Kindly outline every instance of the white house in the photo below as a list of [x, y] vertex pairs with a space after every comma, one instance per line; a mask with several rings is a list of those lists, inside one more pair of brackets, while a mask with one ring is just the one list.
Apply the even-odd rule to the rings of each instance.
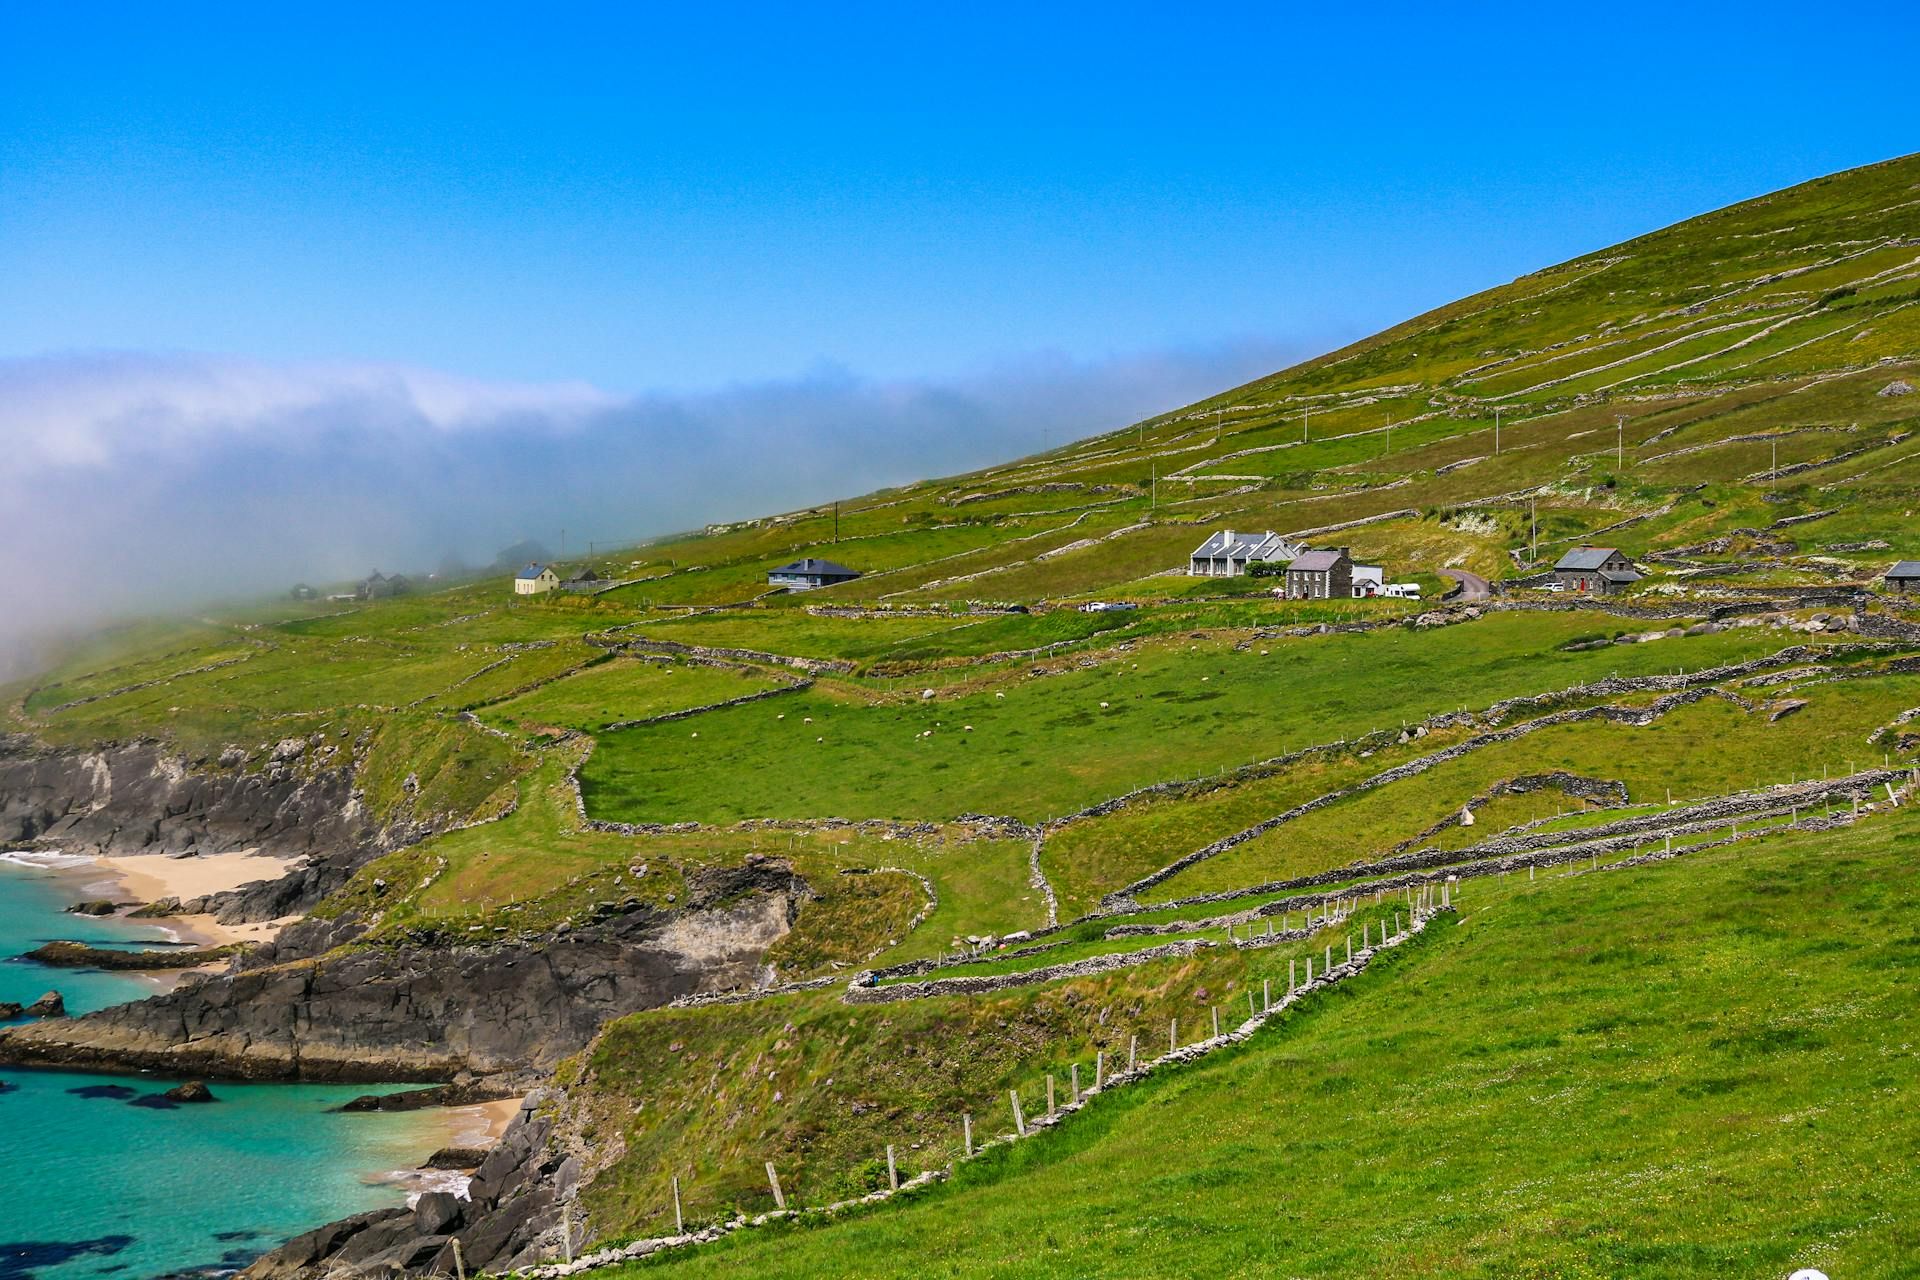
[[795, 591], [816, 589], [855, 579], [861, 576], [859, 572], [833, 561], [809, 557], [770, 570], [768, 577], [769, 585]]
[[1222, 530], [1213, 534], [1190, 555], [1188, 576], [1238, 576], [1245, 573], [1249, 564], [1256, 561], [1292, 561], [1306, 548], [1270, 532], [1256, 534]]
[[1385, 586], [1384, 567], [1375, 565], [1364, 565], [1355, 563], [1352, 567], [1352, 578], [1351, 589], [1353, 598], [1368, 598], [1383, 595]]
[[559, 578], [551, 566], [534, 563], [528, 565], [517, 573], [514, 582], [514, 590], [517, 595], [534, 595], [547, 593], [555, 590], [559, 584]]

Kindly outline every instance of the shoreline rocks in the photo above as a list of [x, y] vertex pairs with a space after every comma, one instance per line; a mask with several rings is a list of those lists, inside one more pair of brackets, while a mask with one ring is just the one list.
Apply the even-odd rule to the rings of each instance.
[[25, 1016], [47, 1019], [65, 1018], [67, 1014], [63, 997], [58, 990], [50, 990], [22, 1011]]
[[86, 943], [56, 940], [27, 953], [21, 958], [51, 967], [68, 968], [86, 968], [119, 971], [146, 971], [196, 968], [226, 960], [241, 948], [237, 943], [210, 948], [153, 948], [138, 950], [123, 950], [95, 947]]

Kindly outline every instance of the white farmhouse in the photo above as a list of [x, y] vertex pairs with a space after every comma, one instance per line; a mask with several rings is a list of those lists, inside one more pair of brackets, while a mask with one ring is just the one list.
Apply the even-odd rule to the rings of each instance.
[[1190, 555], [1188, 576], [1238, 576], [1245, 573], [1249, 564], [1258, 561], [1292, 561], [1306, 548], [1270, 532], [1256, 534], [1222, 530], [1213, 534]]
[[532, 563], [520, 570], [514, 579], [514, 590], [516, 595], [535, 595], [547, 593], [556, 590], [560, 581], [552, 566]]

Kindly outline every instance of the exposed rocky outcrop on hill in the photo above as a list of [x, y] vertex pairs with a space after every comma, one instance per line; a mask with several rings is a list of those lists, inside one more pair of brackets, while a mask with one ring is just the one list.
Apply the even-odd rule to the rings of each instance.
[[383, 834], [367, 809], [355, 798], [352, 772], [347, 766], [299, 769], [283, 759], [249, 770], [192, 762], [161, 742], [143, 741], [85, 751], [52, 750], [21, 735], [0, 736], [0, 844], [14, 847], [39, 842], [80, 853], [118, 854], [161, 851], [210, 853], [254, 849], [289, 857], [369, 846]]
[[526, 941], [451, 947], [362, 945], [359, 921], [315, 922], [221, 974], [159, 996], [59, 1023], [16, 1028], [0, 1033], [0, 1060], [95, 1069], [144, 1069], [225, 1078], [378, 1081], [444, 1081], [470, 1074], [524, 1076], [544, 1071], [585, 1045], [605, 1020], [697, 993], [752, 985], [761, 978], [763, 955], [789, 930], [806, 887], [783, 862], [764, 862], [688, 876], [689, 903], [671, 911], [641, 906], [586, 927]]

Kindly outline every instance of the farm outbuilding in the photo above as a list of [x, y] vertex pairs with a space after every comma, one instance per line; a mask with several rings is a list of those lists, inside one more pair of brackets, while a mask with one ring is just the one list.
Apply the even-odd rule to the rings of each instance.
[[1564, 590], [1603, 595], [1623, 590], [1643, 576], [1626, 556], [1616, 548], [1583, 546], [1568, 551], [1554, 566], [1555, 579]]
[[1885, 576], [1885, 581], [1889, 590], [1900, 594], [1920, 594], [1920, 560], [1902, 560], [1894, 565]]

